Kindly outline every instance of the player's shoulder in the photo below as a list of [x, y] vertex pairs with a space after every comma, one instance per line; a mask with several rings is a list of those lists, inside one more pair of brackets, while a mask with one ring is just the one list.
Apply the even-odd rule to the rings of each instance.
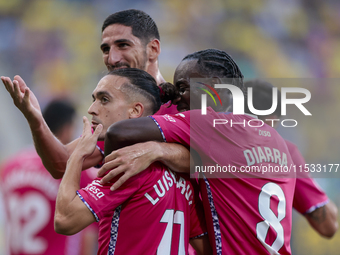
[[298, 150], [298, 149], [297, 145], [292, 142], [288, 140], [284, 139], [285, 142], [290, 152], [291, 151]]

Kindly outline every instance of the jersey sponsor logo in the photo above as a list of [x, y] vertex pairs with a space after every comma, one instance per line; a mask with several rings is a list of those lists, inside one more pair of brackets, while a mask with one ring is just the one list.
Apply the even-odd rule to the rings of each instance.
[[247, 162], [248, 167], [249, 166], [256, 164], [255, 163], [259, 164], [264, 162], [271, 163], [275, 163], [281, 165], [287, 166], [287, 157], [286, 153], [279, 151], [278, 149], [266, 147], [262, 147], [258, 146], [259, 147], [252, 147], [254, 148], [244, 150], [243, 153]]
[[144, 194], [147, 199], [154, 205], [158, 203], [159, 201], [172, 187], [180, 189], [182, 195], [184, 195], [190, 206], [192, 203], [192, 199], [193, 195], [192, 188], [190, 182], [188, 184], [185, 179], [181, 177], [177, 180], [175, 173], [171, 171], [166, 170], [163, 175], [157, 182], [153, 187], [153, 191], [154, 190], [156, 194], [153, 194], [152, 196], [148, 193]]
[[271, 135], [270, 131], [260, 130], [259, 129], [259, 134], [260, 136], [271, 137]]
[[94, 195], [94, 196], [97, 200], [101, 198], [106, 195], [101, 191], [101, 189], [96, 187], [96, 186], [103, 187], [100, 183], [100, 181], [98, 180], [94, 180], [93, 182], [87, 185], [84, 189], [88, 191], [92, 194]]
[[162, 116], [166, 121], [172, 122], [176, 122], [176, 120], [172, 117], [170, 115], [167, 114]]
[[181, 113], [179, 113], [174, 115], [179, 116], [185, 118], [186, 117], [185, 114]]

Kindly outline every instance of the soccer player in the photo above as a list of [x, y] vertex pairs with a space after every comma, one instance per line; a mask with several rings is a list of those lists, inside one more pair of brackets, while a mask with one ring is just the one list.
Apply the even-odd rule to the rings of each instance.
[[[245, 124], [251, 122], [253, 126], [258, 121], [251, 115], [235, 115], [230, 112], [223, 112], [229, 108], [229, 95], [222, 90], [218, 90], [223, 103], [222, 112], [217, 112], [209, 107], [206, 115], [201, 115], [200, 104], [190, 103], [189, 99], [200, 102], [201, 83], [190, 84], [190, 78], [212, 78], [207, 85], [211, 85], [224, 78], [229, 78], [229, 82], [243, 90], [243, 76], [234, 60], [226, 53], [219, 50], [209, 49], [191, 54], [185, 57], [176, 70], [174, 77], [174, 83], [179, 90], [181, 97], [175, 100], [179, 111], [185, 111], [175, 115], [156, 116], [122, 121], [111, 126], [108, 131], [105, 140], [105, 148], [106, 152], [137, 142], [143, 142], [149, 139], [154, 140], [179, 143], [189, 146], [198, 153], [202, 161], [202, 168], [234, 167], [230, 171], [213, 174], [206, 172], [205, 178], [200, 179], [200, 187], [208, 229], [210, 242], [216, 254], [291, 254], [290, 244], [293, 196], [295, 185], [295, 174], [281, 170], [277, 173], [264, 174], [256, 170], [272, 167], [287, 169], [293, 162], [283, 139], [274, 129], [266, 124], [258, 129]], [[224, 124], [234, 122], [234, 125], [212, 125], [215, 119], [224, 120]], [[141, 128], [133, 129], [136, 125]]]
[[159, 162], [154, 163], [145, 171], [126, 182], [121, 188], [114, 191], [110, 191], [111, 184], [101, 185], [99, 177], [83, 189], [79, 190], [79, 182], [83, 162], [86, 157], [92, 154], [96, 147], [97, 139], [103, 140], [107, 129], [111, 124], [121, 120], [137, 118], [155, 113], [160, 107], [159, 89], [153, 77], [141, 70], [133, 68], [114, 70], [102, 78], [93, 92], [93, 102], [88, 111], [92, 116], [92, 127], [94, 131], [92, 135], [89, 121], [84, 116], [84, 125], [83, 134], [68, 161], [66, 170], [59, 189], [56, 205], [55, 228], [58, 233], [72, 235], [94, 222], [99, 220], [99, 254], [187, 254], [190, 237], [192, 246], [196, 248], [199, 254], [210, 254], [209, 242], [205, 232], [203, 209], [199, 203], [198, 194], [195, 187], [191, 183], [188, 175], [177, 175]]
[[[102, 49], [104, 63], [109, 71], [119, 68], [137, 68], [146, 71], [154, 77], [158, 85], [165, 81], [158, 67], [158, 57], [161, 51], [160, 35], [156, 23], [149, 15], [142, 11], [133, 9], [130, 9], [114, 13], [105, 19], [102, 26], [102, 40], [100, 48]], [[177, 113], [176, 107], [167, 105], [161, 105], [161, 107], [157, 114]]]
[[[103, 59], [105, 64], [109, 70], [132, 67], [144, 70], [153, 76], [158, 84], [164, 81], [164, 80], [158, 68], [158, 56], [160, 53], [160, 46], [159, 33], [156, 25], [153, 19], [148, 15], [141, 11], [132, 9], [114, 13], [104, 21], [102, 28], [102, 36], [101, 49], [103, 53]], [[20, 76], [15, 76], [13, 82], [7, 77], [1, 77], [6, 88], [11, 95], [15, 104], [24, 115], [29, 124], [33, 138], [35, 147], [43, 163], [46, 168], [54, 178], [61, 178], [65, 170], [67, 160], [77, 144], [78, 139], [66, 145], [64, 145], [57, 140], [50, 131], [42, 117], [39, 104], [35, 96]], [[145, 168], [155, 161], [161, 161], [172, 169], [182, 170], [189, 167], [189, 153], [186, 148], [177, 144], [165, 144], [152, 142], [136, 145], [129, 148], [125, 148], [113, 156], [117, 160], [111, 163], [114, 165], [118, 161], [123, 169], [127, 168], [136, 170]], [[92, 155], [86, 158], [83, 165], [83, 169], [95, 166], [104, 159], [104, 146], [103, 142], [98, 142], [97, 148]], [[170, 113], [174, 111], [162, 105], [159, 114]]]
[[[60, 180], [56, 180], [47, 172], [33, 147], [21, 151], [2, 165], [0, 175], [1, 189], [4, 195], [5, 209], [7, 215], [6, 228], [6, 240], [7, 246], [11, 255], [17, 254], [26, 255], [30, 254], [43, 255], [58, 255], [60, 254], [71, 255], [89, 254], [90, 250], [95, 251], [97, 248], [97, 226], [92, 226], [73, 237], [66, 237], [55, 232], [53, 223], [56, 199]], [[43, 115], [48, 125], [52, 131], [61, 142], [65, 144], [71, 141], [73, 137], [75, 127], [74, 118], [76, 113], [72, 104], [64, 100], [55, 100], [46, 106]], [[92, 179], [88, 175], [94, 169], [83, 172], [82, 177], [82, 187], [85, 187]], [[89, 244], [92, 244], [87, 251], [82, 251], [82, 247]], [[83, 239], [92, 235], [94, 238], [87, 239], [85, 244]]]
[[[309, 176], [308, 172], [303, 171], [303, 172], [298, 171], [293, 203], [293, 207], [308, 220], [309, 223], [321, 236], [331, 238], [336, 232], [338, 228], [337, 215], [338, 210], [335, 204], [331, 201], [329, 199], [325, 193], [313, 179]], [[266, 110], [271, 108], [272, 104], [272, 92], [273, 86], [271, 83], [261, 80], [256, 79], [245, 82], [245, 86], [252, 88], [253, 104], [254, 108], [258, 110]], [[303, 157], [295, 144], [285, 139], [285, 141], [292, 157], [294, 164], [298, 166], [305, 166], [305, 161]], [[269, 119], [275, 119], [277, 120], [281, 118], [281, 92], [278, 90], [277, 100], [278, 98], [277, 108], [271, 115], [261, 116], [257, 116], [268, 125], [272, 126], [272, 121]]]

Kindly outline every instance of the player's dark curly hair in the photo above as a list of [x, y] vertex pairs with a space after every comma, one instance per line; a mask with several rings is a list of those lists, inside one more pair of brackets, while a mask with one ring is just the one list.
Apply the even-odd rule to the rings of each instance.
[[127, 78], [130, 82], [131, 85], [135, 86], [135, 89], [137, 89], [139, 94], [143, 95], [146, 98], [153, 104], [152, 111], [154, 113], [158, 111], [162, 103], [160, 97], [160, 90], [154, 78], [148, 73], [140, 69], [134, 68], [125, 68], [121, 69], [117, 69], [109, 72], [108, 75], [116, 75], [118, 76]]
[[[247, 92], [243, 82], [244, 77], [241, 71], [236, 63], [230, 55], [225, 52], [221, 50], [215, 49], [208, 49], [204, 50], [198, 51], [184, 57], [181, 61], [188, 60], [197, 60], [197, 66], [201, 75], [208, 77], [230, 78], [230, 83], [240, 88], [243, 92], [245, 99], [245, 111], [249, 112], [246, 102], [247, 102]], [[169, 96], [168, 94], [167, 98], [173, 102], [173, 101], [179, 97], [179, 93], [174, 86], [172, 87], [167, 84], [162, 84], [160, 85], [163, 89], [163, 91], [168, 91]]]
[[132, 34], [140, 39], [145, 45], [151, 41], [151, 40], [156, 39], [160, 40], [159, 32], [157, 26], [155, 22], [149, 15], [142, 11], [133, 9], [128, 9], [130, 10], [125, 10], [114, 13], [107, 17], [103, 23], [102, 28], [102, 32], [109, 26], [115, 24], [119, 24], [133, 28], [132, 29]]
[[194, 59], [197, 60], [197, 65], [201, 74], [208, 77], [231, 78], [232, 84], [238, 86], [244, 93], [245, 91], [243, 81], [244, 76], [238, 66], [229, 54], [221, 50], [215, 49], [208, 49], [204, 50], [198, 51], [184, 57], [182, 61], [186, 60], [190, 60]]

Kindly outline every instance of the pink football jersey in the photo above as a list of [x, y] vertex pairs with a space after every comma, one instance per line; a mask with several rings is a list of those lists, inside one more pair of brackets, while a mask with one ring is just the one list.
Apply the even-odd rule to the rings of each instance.
[[297, 175], [296, 184], [293, 203], [293, 208], [297, 210], [301, 214], [309, 213], [322, 206], [323, 206], [330, 201], [325, 193], [319, 186], [310, 176], [307, 172], [303, 171], [306, 162], [295, 144], [287, 140], [285, 140], [293, 161], [296, 166], [297, 171]]
[[[6, 212], [6, 230], [7, 244], [10, 254], [21, 255], [35, 254], [36, 255], [58, 255], [63, 254], [68, 255], [80, 253], [81, 243], [81, 233], [70, 237], [58, 234], [54, 230], [54, 220], [55, 204], [60, 181], [53, 178], [44, 167], [39, 156], [33, 148], [21, 152], [14, 157], [5, 162], [1, 169], [1, 189], [4, 195], [4, 200]], [[84, 177], [84, 181], [88, 182], [89, 178]]]
[[96, 179], [85, 188], [78, 191], [78, 195], [94, 215], [99, 224], [99, 254], [187, 254], [189, 238], [197, 237], [205, 233], [203, 209], [198, 197], [198, 188], [190, 180], [188, 175], [175, 174], [160, 163], [156, 162], [143, 172], [131, 178], [115, 191], [110, 191], [111, 183], [100, 185], [100, 178]]
[[177, 106], [178, 105], [171, 105], [170, 107], [170, 102], [168, 102], [168, 103], [161, 105], [160, 109], [154, 114], [158, 115], [173, 114], [174, 114], [178, 113]]
[[284, 141], [273, 128], [265, 124], [260, 126], [260, 121], [248, 115], [235, 115], [231, 113], [216, 113], [209, 107], [206, 115], [201, 115], [201, 110], [195, 110], [174, 115], [152, 116], [159, 128], [166, 142], [177, 142], [191, 147], [201, 156], [202, 166], [195, 166], [195, 170], [202, 172], [205, 176], [200, 181], [200, 186], [210, 241], [215, 254], [291, 254], [290, 244], [292, 203], [295, 184], [295, 173], [288, 172], [293, 162]]

